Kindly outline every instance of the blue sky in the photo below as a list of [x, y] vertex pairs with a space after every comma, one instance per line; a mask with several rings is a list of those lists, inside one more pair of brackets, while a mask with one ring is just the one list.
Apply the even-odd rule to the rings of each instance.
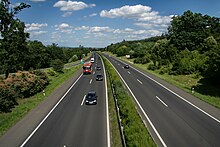
[[26, 24], [26, 31], [30, 33], [30, 40], [38, 40], [44, 43], [46, 46], [56, 42], [59, 46], [76, 47], [80, 45], [87, 47], [105, 47], [112, 43], [120, 42], [124, 40], [137, 40], [159, 35], [166, 32], [167, 28], [170, 24], [171, 17], [175, 15], [182, 15], [184, 11], [189, 10], [193, 12], [205, 14], [216, 17], [220, 17], [220, 0], [84, 0], [80, 1], [68, 0], [10, 0], [13, 5], [18, 5], [21, 1], [31, 5], [31, 7], [20, 12], [17, 16], [19, 18]]

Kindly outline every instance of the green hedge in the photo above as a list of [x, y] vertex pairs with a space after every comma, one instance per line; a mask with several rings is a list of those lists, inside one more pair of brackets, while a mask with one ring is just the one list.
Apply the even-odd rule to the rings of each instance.
[[147, 130], [147, 129], [143, 123], [135, 107], [135, 105], [130, 94], [128, 92], [116, 72], [107, 60], [106, 58], [103, 58], [107, 73], [111, 80], [110, 82], [114, 85], [114, 88], [118, 102], [120, 116], [122, 120], [123, 129], [125, 137], [126, 145], [128, 147], [144, 147], [142, 146], [152, 147], [156, 146], [156, 145]]

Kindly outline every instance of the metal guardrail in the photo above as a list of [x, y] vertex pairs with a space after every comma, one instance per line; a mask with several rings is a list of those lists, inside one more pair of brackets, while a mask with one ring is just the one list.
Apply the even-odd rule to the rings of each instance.
[[123, 129], [123, 126], [121, 122], [120, 113], [120, 109], [118, 105], [117, 98], [114, 85], [112, 82], [112, 78], [108, 71], [107, 72], [109, 76], [110, 82], [110, 83], [112, 91], [115, 104], [115, 106], [117, 113], [117, 118], [120, 129], [118, 130], [120, 130], [120, 134], [122, 142], [122, 146], [125, 147], [126, 147], [126, 143]]

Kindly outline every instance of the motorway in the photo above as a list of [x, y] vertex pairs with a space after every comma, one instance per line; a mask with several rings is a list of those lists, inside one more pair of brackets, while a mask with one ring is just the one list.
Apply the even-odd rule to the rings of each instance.
[[[143, 120], [145, 122], [158, 146], [179, 147], [216, 147], [220, 145], [220, 123], [219, 119], [208, 113], [199, 107], [195, 106], [194, 104], [187, 100], [189, 94], [186, 93], [180, 90], [180, 94], [175, 92], [163, 85], [159, 82], [153, 79], [144, 73], [132, 67], [131, 65], [129, 69], [123, 69], [125, 63], [111, 56], [105, 55], [105, 56], [112, 64], [121, 76], [134, 98]], [[216, 116], [220, 116], [220, 110], [209, 105], [209, 110], [212, 109]]]
[[[65, 96], [65, 97], [59, 104], [46, 120], [33, 135], [23, 146], [27, 147], [40, 146], [67, 147], [77, 146], [80, 147], [86, 147], [90, 146], [103, 147], [107, 146], [107, 138], [106, 105], [105, 84], [104, 80], [102, 81], [96, 81], [95, 76], [98, 72], [104, 74], [103, 70], [99, 71], [96, 71], [97, 64], [102, 67], [103, 67], [100, 59], [97, 55], [97, 63], [94, 63], [93, 67], [93, 71], [91, 75], [83, 75], [75, 85], [71, 89]], [[90, 91], [96, 91], [98, 98], [98, 105], [85, 105], [84, 101], [85, 99], [85, 95]]]
[[[80, 76], [74, 80], [70, 87], [66, 88], [66, 93], [61, 96], [55, 104], [51, 107], [50, 111], [46, 111], [44, 117], [39, 121], [34, 119], [39, 115], [45, 111], [42, 105], [40, 109], [38, 108], [29, 113], [28, 117], [23, 119], [8, 131], [5, 135], [0, 138], [0, 147], [13, 147], [17, 146], [24, 147], [89, 147], [93, 146], [98, 147], [109, 147], [110, 145], [108, 111], [107, 94], [106, 90], [107, 90], [105, 79], [104, 67], [101, 58], [95, 53], [96, 61], [92, 66], [93, 70], [91, 75], [83, 75], [81, 70]], [[85, 105], [85, 95], [90, 91], [96, 91], [97, 95], [97, 105]], [[103, 81], [96, 81], [96, 75], [100, 72], [103, 76]], [[47, 104], [52, 105], [49, 101], [43, 105], [47, 108]], [[96, 69], [97, 65], [101, 67], [101, 70], [97, 71]], [[50, 97], [50, 101], [53, 101], [53, 97]], [[55, 98], [57, 95], [51, 95]], [[65, 90], [61, 88], [62, 92]], [[36, 125], [30, 128], [34, 124]]]

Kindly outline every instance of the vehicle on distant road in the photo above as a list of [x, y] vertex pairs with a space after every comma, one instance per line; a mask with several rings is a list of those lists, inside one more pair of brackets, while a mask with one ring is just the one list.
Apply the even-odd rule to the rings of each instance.
[[124, 67], [124, 69], [129, 69], [129, 65], [126, 64]]
[[86, 95], [85, 101], [86, 105], [94, 105], [92, 104], [96, 105], [97, 103], [97, 96], [95, 91], [91, 91], [87, 93], [89, 94]]
[[94, 57], [93, 56], [90, 60], [91, 63], [94, 63], [95, 61]]
[[100, 66], [96, 66], [98, 67], [95, 69], [100, 70], [101, 70], [101, 67]]
[[92, 72], [92, 63], [88, 62], [86, 62], [85, 64], [84, 62], [83, 69], [83, 74], [91, 74]]
[[96, 81], [102, 81], [103, 80], [103, 76], [101, 74], [97, 74], [96, 77]]

